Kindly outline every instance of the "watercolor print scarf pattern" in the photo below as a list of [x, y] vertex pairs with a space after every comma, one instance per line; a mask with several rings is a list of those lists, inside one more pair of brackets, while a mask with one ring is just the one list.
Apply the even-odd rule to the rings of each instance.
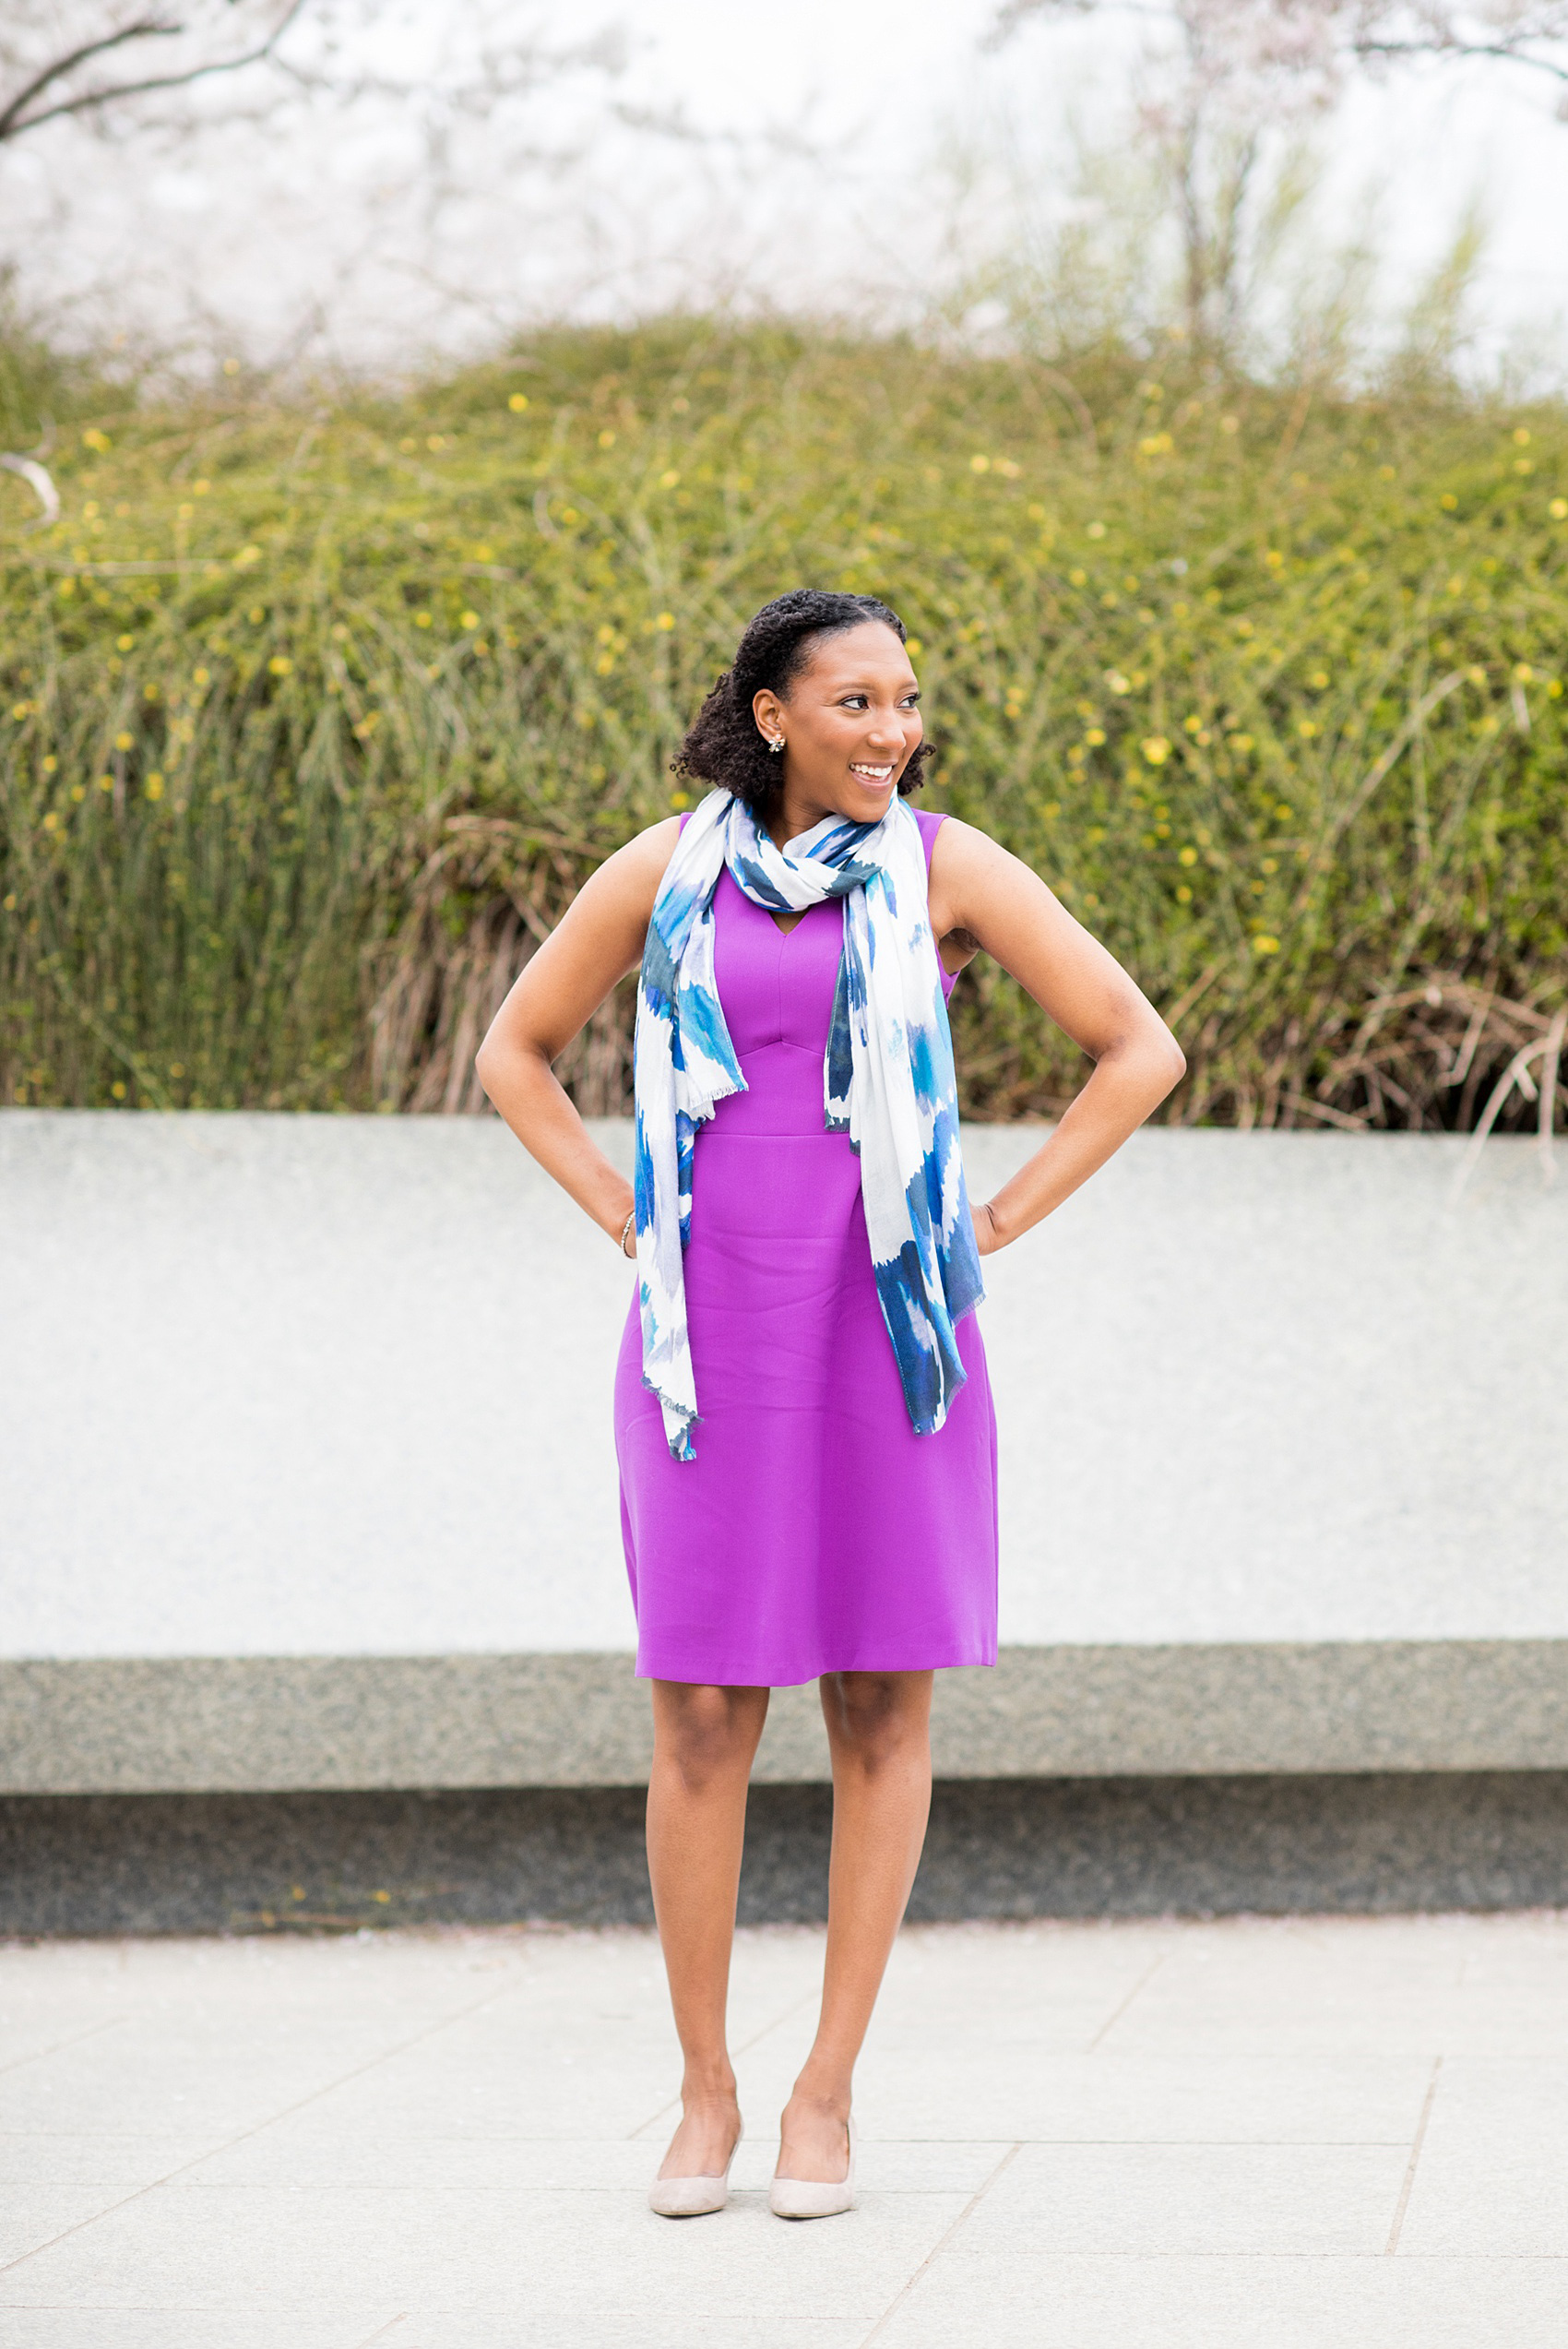
[[671, 1456], [694, 1460], [692, 1429], [699, 1415], [687, 1329], [683, 1258], [689, 1240], [695, 1130], [722, 1099], [745, 1089], [715, 986], [715, 891], [725, 866], [746, 896], [770, 911], [804, 911], [830, 897], [843, 900], [844, 939], [824, 1074], [826, 1128], [846, 1131], [861, 1160], [861, 1191], [876, 1285], [915, 1434], [936, 1432], [965, 1377], [954, 1327], [984, 1296], [960, 1153], [951, 1038], [929, 911], [924, 848], [913, 813], [898, 797], [873, 827], [829, 817], [780, 851], [741, 800], [716, 789], [695, 809], [680, 836], [653, 911], [641, 968], [635, 1037], [636, 1207], [644, 1384], [659, 1398]]

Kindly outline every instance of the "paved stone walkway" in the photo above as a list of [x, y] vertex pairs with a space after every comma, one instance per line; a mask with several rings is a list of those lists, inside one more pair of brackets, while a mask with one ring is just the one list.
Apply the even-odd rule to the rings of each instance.
[[948, 1926], [911, 1929], [900, 1941], [858, 2087], [863, 2196], [854, 2215], [802, 2227], [774, 2221], [765, 2205], [778, 2109], [810, 2032], [822, 1950], [818, 1932], [774, 1928], [740, 1937], [732, 2031], [749, 2128], [726, 2214], [677, 2225], [652, 2218], [642, 2199], [670, 2126], [675, 2060], [656, 1943], [643, 1933], [531, 1929], [0, 1947], [0, 2343], [7, 2349], [1561, 2349], [1568, 2321], [1568, 1913], [1486, 1916]]

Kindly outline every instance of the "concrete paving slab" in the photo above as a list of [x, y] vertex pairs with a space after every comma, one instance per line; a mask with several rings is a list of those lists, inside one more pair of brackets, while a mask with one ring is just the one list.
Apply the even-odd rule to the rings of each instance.
[[864, 2060], [861, 2095], [874, 2107], [878, 2128], [897, 2135], [961, 2128], [1000, 2143], [1033, 2137], [1059, 2143], [1408, 2144], [1430, 2080], [1431, 2059], [1422, 2051], [1385, 2057], [1310, 2053], [1290, 2057], [1106, 2053], [1066, 2056], [1022, 2047], [999, 2028], [989, 2045], [972, 2033], [957, 2047], [934, 2040], [892, 2044], [881, 2035]]
[[145, 2306], [123, 2310], [94, 2306], [90, 2310], [16, 2306], [0, 2312], [0, 2338], [8, 2349], [278, 2349], [281, 2339], [291, 2349], [367, 2349], [367, 2343], [384, 2333], [388, 2320], [380, 2311], [326, 2317], [307, 2307], [261, 2312], [227, 2311], [218, 2314], [170, 2306]]
[[1293, 2253], [1364, 2255], [1383, 2251], [1408, 2163], [1408, 2145], [1025, 2145], [991, 2187], [963, 2228], [964, 2248], [976, 2260], [993, 2250], [1088, 2254], [1114, 2252], [1125, 2257]]
[[1028, 2348], [1292, 2349], [1557, 2349], [1568, 2248], [1561, 2196], [1568, 2077], [1557, 2024], [1568, 1915], [911, 1927], [901, 1939], [859, 2079], [863, 2194], [855, 2214], [817, 2228], [785, 2228], [766, 2211], [778, 2094], [808, 2041], [823, 1937], [805, 1928], [742, 1932], [735, 1954], [738, 2069], [749, 2126], [725, 2214], [676, 2228], [646, 2211], [678, 2072], [652, 1937], [635, 1931], [440, 1930], [290, 1941], [0, 1946], [0, 2012], [47, 2022], [57, 2042], [18, 2061], [3, 2082], [50, 2108], [0, 2140], [0, 2174], [19, 2174], [0, 2234], [0, 2345], [25, 2349], [899, 2349]]
[[1137, 2343], [1170, 2349], [1550, 2349], [1562, 2338], [1562, 2271], [1554, 2261], [1315, 2258], [1060, 2258], [1015, 2252], [969, 2256], [956, 2247], [945, 2250], [863, 2349], [1127, 2349]]
[[161, 2136], [125, 2133], [77, 2134], [66, 2116], [66, 2133], [0, 2131], [0, 2192], [21, 2185], [74, 2187], [79, 2185], [119, 2188], [145, 2187], [196, 2160], [207, 2151], [207, 2141], [197, 2137]]
[[102, 2182], [40, 2183], [25, 2181], [10, 2186], [0, 2200], [0, 2271], [8, 2264], [30, 2257], [109, 2211], [125, 2199], [125, 2188]]
[[672, 2318], [694, 2305], [713, 2315], [746, 2315], [786, 2294], [795, 2314], [872, 2323], [965, 2207], [963, 2195], [889, 2197], [867, 2205], [868, 2225], [806, 2229], [802, 2244], [769, 2214], [761, 2193], [734, 2197], [723, 2225], [675, 2227], [652, 2216], [642, 2197], [615, 2187], [596, 2192], [322, 2188], [309, 2195], [262, 2187], [235, 2190], [177, 2184], [154, 2189], [0, 2275], [0, 2303], [53, 2294], [112, 2306], [137, 2305], [150, 2271], [170, 2276], [179, 2304], [217, 2309], [301, 2299], [321, 2310], [382, 2301], [504, 2315], [525, 2298], [533, 2314], [655, 2311]]
[[1413, 2254], [1568, 2258], [1568, 2062], [1560, 2034], [1530, 2060], [1462, 2056], [1445, 2060], [1436, 2083], [1420, 2164], [1401, 2235], [1401, 2248]]

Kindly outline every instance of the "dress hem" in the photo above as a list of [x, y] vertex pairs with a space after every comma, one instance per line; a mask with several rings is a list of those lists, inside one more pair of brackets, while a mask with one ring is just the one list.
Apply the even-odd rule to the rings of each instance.
[[687, 1663], [680, 1671], [660, 1671], [638, 1654], [635, 1676], [640, 1680], [666, 1680], [676, 1685], [781, 1688], [804, 1686], [829, 1674], [839, 1672], [892, 1673], [996, 1668], [997, 1655], [994, 1647], [987, 1653], [956, 1656], [947, 1653], [937, 1659], [928, 1655], [894, 1661], [883, 1656], [876, 1661], [822, 1661], [802, 1671], [793, 1670], [785, 1677], [730, 1668], [707, 1672], [694, 1671]]

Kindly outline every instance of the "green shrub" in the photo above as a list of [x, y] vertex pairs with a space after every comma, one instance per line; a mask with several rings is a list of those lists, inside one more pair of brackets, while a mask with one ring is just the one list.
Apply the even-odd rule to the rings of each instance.
[[[1510, 1055], [1542, 1034], [1563, 996], [1568, 875], [1562, 662], [1568, 614], [1568, 418], [1558, 409], [1336, 404], [1100, 360], [1081, 373], [685, 320], [627, 335], [558, 332], [416, 395], [137, 407], [75, 423], [53, 461], [65, 518], [42, 530], [25, 483], [2, 475], [5, 700], [0, 709], [0, 1086], [16, 1102], [448, 1109], [478, 1106], [471, 1054], [496, 999], [597, 859], [678, 804], [668, 760], [751, 609], [803, 580], [885, 593], [909, 619], [937, 742], [932, 801], [986, 827], [1044, 874], [1175, 1021], [1192, 1064], [1170, 1115], [1244, 1123], [1469, 1124]], [[954, 998], [966, 1107], [974, 1115], [1050, 1112], [1080, 1079], [1081, 1058], [983, 959]], [[629, 988], [574, 1046], [565, 1071], [585, 1108], [624, 1103]]]

